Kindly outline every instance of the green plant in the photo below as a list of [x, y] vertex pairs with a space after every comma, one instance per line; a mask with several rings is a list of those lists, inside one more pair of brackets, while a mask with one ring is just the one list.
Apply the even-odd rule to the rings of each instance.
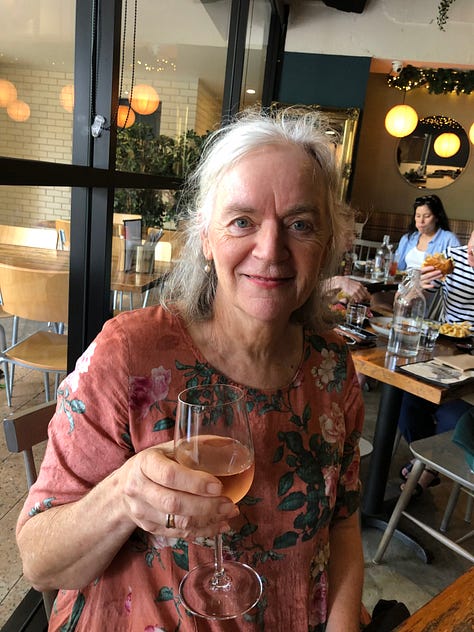
[[[195, 167], [199, 158], [203, 143], [208, 134], [200, 136], [191, 129], [176, 139], [165, 135], [154, 136], [152, 128], [148, 125], [143, 123], [137, 123], [132, 126], [120, 132], [117, 139], [117, 152], [116, 165], [118, 170], [132, 172], [185, 178], [188, 172]], [[154, 189], [117, 189], [114, 202], [114, 210], [123, 213], [137, 213], [143, 215], [143, 226], [163, 226], [163, 222], [175, 217], [179, 189], [174, 191]]]
[[449, 10], [451, 6], [456, 0], [441, 0], [438, 5], [437, 22], [439, 29], [443, 31], [445, 30], [445, 26], [448, 20], [448, 16]]

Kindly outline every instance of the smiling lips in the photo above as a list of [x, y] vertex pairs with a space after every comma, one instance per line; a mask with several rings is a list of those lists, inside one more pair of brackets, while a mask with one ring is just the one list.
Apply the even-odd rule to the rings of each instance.
[[267, 287], [276, 287], [286, 283], [293, 280], [295, 276], [277, 276], [279, 277], [271, 276], [254, 275], [246, 274], [242, 274], [251, 281], [255, 281], [259, 285], [264, 285]]

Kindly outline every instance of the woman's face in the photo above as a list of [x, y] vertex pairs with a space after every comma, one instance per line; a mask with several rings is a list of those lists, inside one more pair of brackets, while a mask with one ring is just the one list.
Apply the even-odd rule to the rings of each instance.
[[232, 318], [250, 318], [262, 321], [284, 323], [288, 321], [292, 312], [303, 305], [316, 285], [330, 237], [328, 212], [324, 203], [325, 189], [319, 169], [301, 148], [273, 145], [256, 150], [242, 159], [224, 175], [217, 189], [208, 233], [203, 238], [203, 249], [205, 257], [214, 261], [218, 279], [215, 305], [216, 313], [227, 313]]
[[435, 216], [427, 205], [423, 205], [417, 207], [415, 211], [415, 221], [416, 227], [419, 232], [427, 235], [431, 235], [435, 233], [437, 229], [437, 222]]

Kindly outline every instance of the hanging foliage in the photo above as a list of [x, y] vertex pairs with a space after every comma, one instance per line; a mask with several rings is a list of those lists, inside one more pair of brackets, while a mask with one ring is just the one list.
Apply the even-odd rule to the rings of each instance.
[[448, 20], [448, 16], [449, 10], [451, 6], [456, 0], [441, 0], [438, 6], [437, 21], [438, 26], [440, 30], [445, 31], [445, 26]]
[[474, 90], [474, 70], [461, 70], [441, 68], [436, 69], [422, 68], [406, 65], [397, 77], [388, 76], [387, 81], [388, 85], [405, 91], [420, 87], [425, 87], [429, 93], [436, 94], [447, 94], [453, 92], [457, 94], [471, 94]]

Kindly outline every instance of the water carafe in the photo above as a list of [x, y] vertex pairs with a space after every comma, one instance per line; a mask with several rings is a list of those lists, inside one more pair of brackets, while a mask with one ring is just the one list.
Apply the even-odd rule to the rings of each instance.
[[426, 306], [425, 298], [420, 283], [420, 270], [412, 269], [409, 273], [407, 282], [400, 286], [394, 300], [394, 312], [387, 349], [389, 353], [407, 357], [413, 356], [417, 355], [421, 331], [422, 322], [424, 317]]

